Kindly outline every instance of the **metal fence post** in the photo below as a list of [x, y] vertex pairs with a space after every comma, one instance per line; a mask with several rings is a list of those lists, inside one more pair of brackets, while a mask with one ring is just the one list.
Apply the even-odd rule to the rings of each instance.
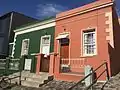
[[19, 64], [19, 75], [20, 73], [19, 78], [19, 85], [21, 85], [21, 81], [22, 69], [21, 64], [22, 66], [22, 60], [21, 62], [22, 57], [20, 57]]
[[105, 64], [106, 68], [107, 80], [109, 80], [109, 75], [108, 66], [107, 61]]
[[9, 71], [9, 66], [10, 58], [8, 56], [6, 59], [5, 72], [5, 73], [3, 74], [8, 75]]

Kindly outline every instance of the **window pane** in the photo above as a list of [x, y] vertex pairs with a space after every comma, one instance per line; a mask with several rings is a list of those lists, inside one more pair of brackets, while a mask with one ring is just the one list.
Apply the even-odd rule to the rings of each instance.
[[24, 49], [28, 49], [28, 47], [29, 41], [28, 40], [24, 40]]
[[44, 45], [42, 48], [42, 54], [49, 55], [49, 47], [50, 49], [49, 45]]
[[48, 37], [44, 37], [42, 40], [42, 44], [49, 44], [49, 42], [50, 38]]

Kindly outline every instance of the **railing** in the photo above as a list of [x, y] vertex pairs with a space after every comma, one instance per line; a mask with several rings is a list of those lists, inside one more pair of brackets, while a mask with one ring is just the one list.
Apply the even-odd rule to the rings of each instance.
[[62, 58], [60, 61], [61, 66], [60, 64], [61, 68], [61, 72], [80, 72], [80, 69], [84, 69], [85, 64], [86, 66], [86, 62], [85, 58], [69, 58], [71, 59], [67, 58]]
[[[20, 58], [15, 59], [7, 57], [6, 59], [0, 59], [0, 79], [1, 77], [0, 83], [4, 82], [9, 81], [10, 84], [12, 82], [10, 81], [16, 78], [19, 78], [19, 84], [21, 84], [21, 68], [20, 64], [21, 66], [21, 62]], [[16, 72], [20, 72], [19, 73], [18, 75], [14, 75], [13, 77], [9, 77], [10, 73], [11, 74]]]
[[6, 59], [0, 59], [0, 69], [5, 69], [6, 63]]
[[9, 69], [12, 70], [19, 70], [20, 60], [21, 59], [10, 59], [9, 64]]
[[[94, 78], [94, 79], [91, 84], [87, 87], [84, 89], [87, 90], [91, 88], [91, 90], [93, 86], [102, 75], [106, 72], [106, 76], [108, 81], [109, 79], [109, 75], [107, 62], [105, 62], [102, 64], [94, 70], [92, 70], [92, 72], [86, 76], [81, 80], [67, 90], [72, 90], [73, 89], [80, 84], [86, 79], [91, 76], [95, 76], [94, 75], [98, 69], [99, 70], [101, 67], [105, 66], [105, 69], [96, 77], [97, 78], [91, 77]], [[105, 85], [107, 81], [106, 81], [101, 88], [101, 90], [103, 90], [104, 86]]]

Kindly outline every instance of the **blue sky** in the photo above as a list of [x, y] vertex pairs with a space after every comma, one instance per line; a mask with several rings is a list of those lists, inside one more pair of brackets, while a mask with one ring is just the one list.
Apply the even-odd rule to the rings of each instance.
[[[0, 4], [0, 15], [2, 15], [7, 12], [14, 11], [16, 11], [32, 17], [40, 19], [43, 18], [50, 16], [52, 16], [56, 14], [57, 13], [67, 10], [81, 6], [85, 4], [90, 3], [94, 1], [97, 1], [95, 0], [0, 0], [1, 1]], [[117, 11], [119, 11], [120, 9], [120, 0], [114, 0], [116, 1]]]

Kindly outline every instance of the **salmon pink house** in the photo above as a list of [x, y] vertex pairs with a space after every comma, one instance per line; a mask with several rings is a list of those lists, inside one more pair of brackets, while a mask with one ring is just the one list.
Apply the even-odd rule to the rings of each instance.
[[[49, 74], [54, 75], [55, 79], [62, 80], [72, 81], [76, 81], [80, 80], [80, 78], [84, 77], [84, 71], [85, 65], [90, 65], [94, 69], [98, 67], [101, 64], [106, 61], [108, 64], [108, 68], [110, 76], [114, 75], [120, 71], [119, 59], [120, 57], [119, 53], [120, 51], [120, 31], [118, 19], [114, 6], [114, 4], [113, 0], [98, 0], [98, 1], [85, 5], [81, 7], [60, 13], [56, 15], [55, 37], [54, 42], [54, 53], [51, 53], [50, 60]], [[105, 81], [106, 74], [104, 74], [101, 79]], [[100, 69], [97, 73], [97, 74], [102, 71]]]

